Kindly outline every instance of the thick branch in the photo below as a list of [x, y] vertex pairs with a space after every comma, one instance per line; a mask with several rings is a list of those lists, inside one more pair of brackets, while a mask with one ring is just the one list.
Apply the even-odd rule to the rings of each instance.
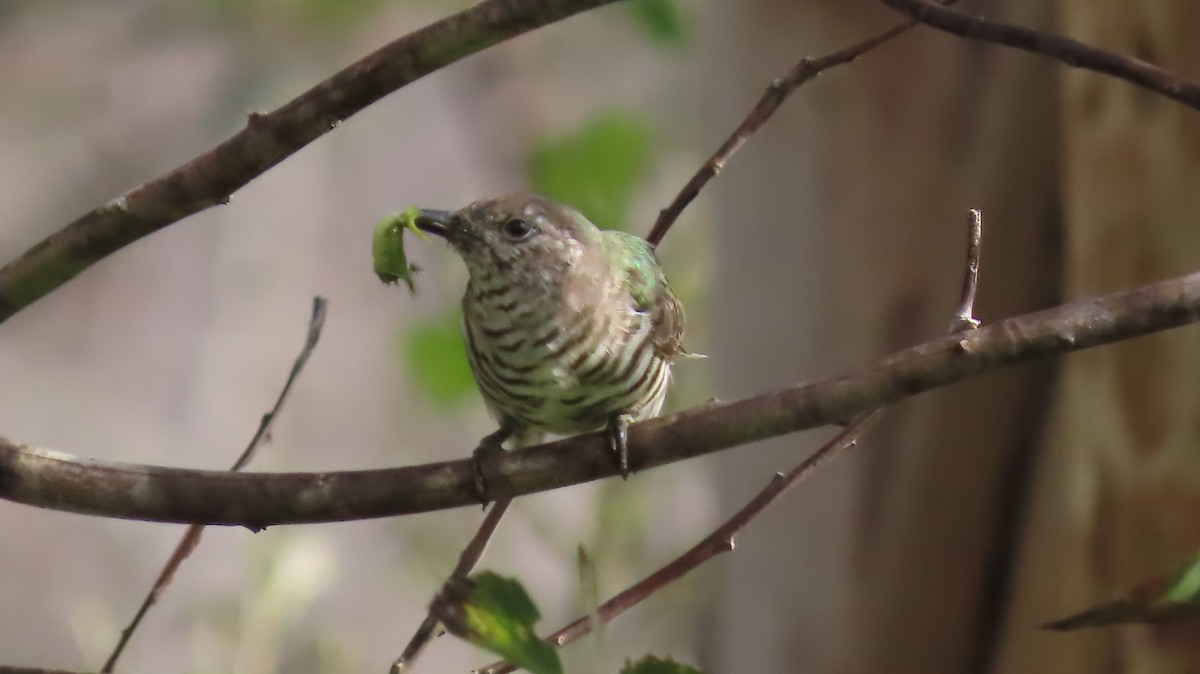
[[191, 214], [228, 201], [232, 193], [357, 112], [386, 95], [455, 61], [528, 31], [615, 0], [487, 0], [474, 7], [437, 22], [393, 42], [353, 64], [271, 113], [251, 113], [246, 127], [217, 146], [185, 164], [81, 216], [0, 269], [0, 323], [68, 281], [89, 266], [129, 244]]
[[909, 16], [915, 20], [940, 30], [971, 39], [1005, 45], [1055, 59], [1069, 66], [1083, 68], [1117, 77], [1182, 103], [1200, 111], [1200, 82], [1185, 79], [1147, 62], [1102, 49], [1059, 35], [1041, 32], [1034, 29], [973, 16], [948, 8], [927, 0], [882, 0], [888, 6]]
[[[1200, 273], [1001, 321], [966, 334], [946, 337], [900, 351], [855, 374], [782, 389], [730, 402], [717, 402], [631, 426], [628, 436], [633, 469], [641, 470], [849, 418], [891, 402], [1003, 366], [1108, 343], [1195, 322], [1200, 318]], [[65, 511], [124, 518], [262, 527], [275, 524], [340, 521], [406, 514], [477, 504], [472, 461], [464, 460], [393, 469], [324, 473], [256, 474], [190, 470], [98, 462], [0, 440], [0, 498]], [[489, 492], [498, 500], [611, 476], [617, 473], [603, 433], [592, 433], [497, 456], [489, 480]]]

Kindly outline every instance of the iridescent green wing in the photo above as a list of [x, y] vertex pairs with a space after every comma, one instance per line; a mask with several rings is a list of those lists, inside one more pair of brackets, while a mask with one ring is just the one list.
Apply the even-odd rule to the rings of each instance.
[[626, 287], [639, 311], [650, 314], [652, 323], [651, 339], [655, 349], [662, 357], [671, 358], [684, 352], [682, 342], [684, 327], [683, 307], [672, 292], [653, 250], [647, 242], [634, 235], [618, 232], [608, 232], [610, 236], [619, 237], [615, 240], [620, 250], [617, 259], [623, 268]]

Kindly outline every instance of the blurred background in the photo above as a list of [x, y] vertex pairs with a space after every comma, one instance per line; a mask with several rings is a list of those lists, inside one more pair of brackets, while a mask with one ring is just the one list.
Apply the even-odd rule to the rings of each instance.
[[[414, 244], [419, 294], [381, 285], [370, 270], [369, 233], [382, 216], [411, 205], [454, 209], [484, 195], [531, 188], [573, 203], [600, 224], [645, 234], [657, 213], [756, 101], [799, 57], [837, 50], [896, 21], [879, 3], [795, 0], [706, 3], [641, 0], [584, 14], [474, 56], [383, 99], [238, 192], [228, 206], [208, 210], [128, 247], [0, 327], [0, 434], [98, 459], [222, 469], [234, 460], [273, 401], [302, 342], [313, 294], [332, 302], [322, 341], [253, 468], [332, 471], [461, 458], [493, 427], [472, 386], [456, 324], [465, 271], [441, 246]], [[679, 364], [669, 410], [846, 371], [943, 331], [958, 298], [968, 207], [985, 213], [979, 318], [991, 320], [1196, 269], [1200, 123], [1193, 112], [1121, 83], [920, 29], [802, 89], [725, 170], [669, 234], [659, 253], [689, 313], [688, 347], [711, 358]], [[1198, 344], [1185, 330], [983, 377], [903, 403], [856, 451], [819, 474], [742, 533], [737, 547], [610, 625], [596, 672], [653, 651], [718, 672], [1200, 672], [1195, 626], [1132, 627], [1063, 635], [1038, 631], [1037, 624], [1114, 597], [1200, 548]], [[0, 1], [0, 256], [7, 261], [76, 216], [204, 151], [239, 128], [249, 110], [272, 109], [376, 47], [465, 6], [440, 0]], [[249, 531], [213, 528], [131, 642], [118, 671], [257, 672], [384, 671], [409, 637], [482, 515], [474, 508], [380, 521]], [[586, 610], [574, 554], [581, 543], [594, 559], [601, 597], [608, 597], [676, 556], [829, 435], [815, 431], [637, 475], [518, 500], [481, 566], [519, 577], [532, 591], [548, 631]], [[101, 520], [0, 503], [0, 663], [98, 670], [182, 531], [182, 527]], [[971, 10], [1063, 32], [1198, 77], [1200, 8], [1168, 1], [972, 1]], [[465, 671], [492, 658], [448, 637], [432, 644], [417, 671]], [[567, 671], [590, 671], [594, 645], [566, 649]]]

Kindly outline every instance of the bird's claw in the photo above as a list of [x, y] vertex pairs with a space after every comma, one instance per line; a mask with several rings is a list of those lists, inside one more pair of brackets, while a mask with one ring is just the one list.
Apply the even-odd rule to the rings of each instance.
[[512, 432], [502, 429], [483, 438], [472, 454], [472, 459], [474, 467], [474, 487], [476, 495], [485, 510], [491, 500], [488, 495], [487, 482], [484, 469], [485, 463], [501, 451], [503, 442], [511, 436]]
[[628, 425], [634, 419], [628, 414], [620, 414], [611, 418], [607, 428], [610, 448], [614, 455], [622, 478], [626, 481], [630, 473], [627, 442], [628, 438]]

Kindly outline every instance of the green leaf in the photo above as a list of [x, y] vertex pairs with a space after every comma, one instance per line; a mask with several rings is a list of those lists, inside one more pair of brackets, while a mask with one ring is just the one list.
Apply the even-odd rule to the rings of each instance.
[[461, 331], [458, 310], [454, 309], [447, 313], [411, 327], [403, 335], [402, 344], [409, 371], [421, 390], [435, 403], [447, 409], [460, 402], [476, 388]]
[[603, 229], [623, 229], [634, 188], [647, 171], [649, 148], [649, 131], [644, 123], [628, 115], [608, 113], [593, 120], [577, 134], [541, 142], [535, 148], [528, 162], [528, 175], [533, 190], [574, 207]]
[[1174, 572], [1145, 582], [1131, 590], [1126, 597], [1116, 601], [1098, 605], [1076, 614], [1042, 625], [1046, 629], [1065, 630], [1133, 623], [1172, 622], [1200, 618], [1200, 556], [1196, 556]]
[[539, 639], [532, 626], [541, 618], [538, 610], [519, 581], [489, 572], [482, 572], [472, 577], [470, 591], [461, 608], [462, 625], [453, 619], [446, 621], [447, 628], [459, 636], [499, 655], [509, 662], [534, 674], [562, 674], [562, 667], [556, 649]]
[[418, 207], [412, 206], [402, 213], [394, 213], [386, 217], [376, 225], [372, 242], [372, 256], [375, 272], [383, 283], [392, 284], [402, 280], [414, 294], [415, 288], [413, 274], [418, 270], [407, 261], [403, 238], [405, 230], [411, 230], [424, 240], [426, 236], [415, 226], [415, 219], [419, 212]]
[[653, 40], [665, 44], [675, 44], [680, 43], [686, 38], [686, 30], [674, 0], [632, 0], [628, 5], [640, 25]]
[[702, 674], [698, 669], [676, 662], [670, 658], [665, 659], [654, 656], [648, 655], [636, 663], [629, 663], [621, 670], [621, 674]]

